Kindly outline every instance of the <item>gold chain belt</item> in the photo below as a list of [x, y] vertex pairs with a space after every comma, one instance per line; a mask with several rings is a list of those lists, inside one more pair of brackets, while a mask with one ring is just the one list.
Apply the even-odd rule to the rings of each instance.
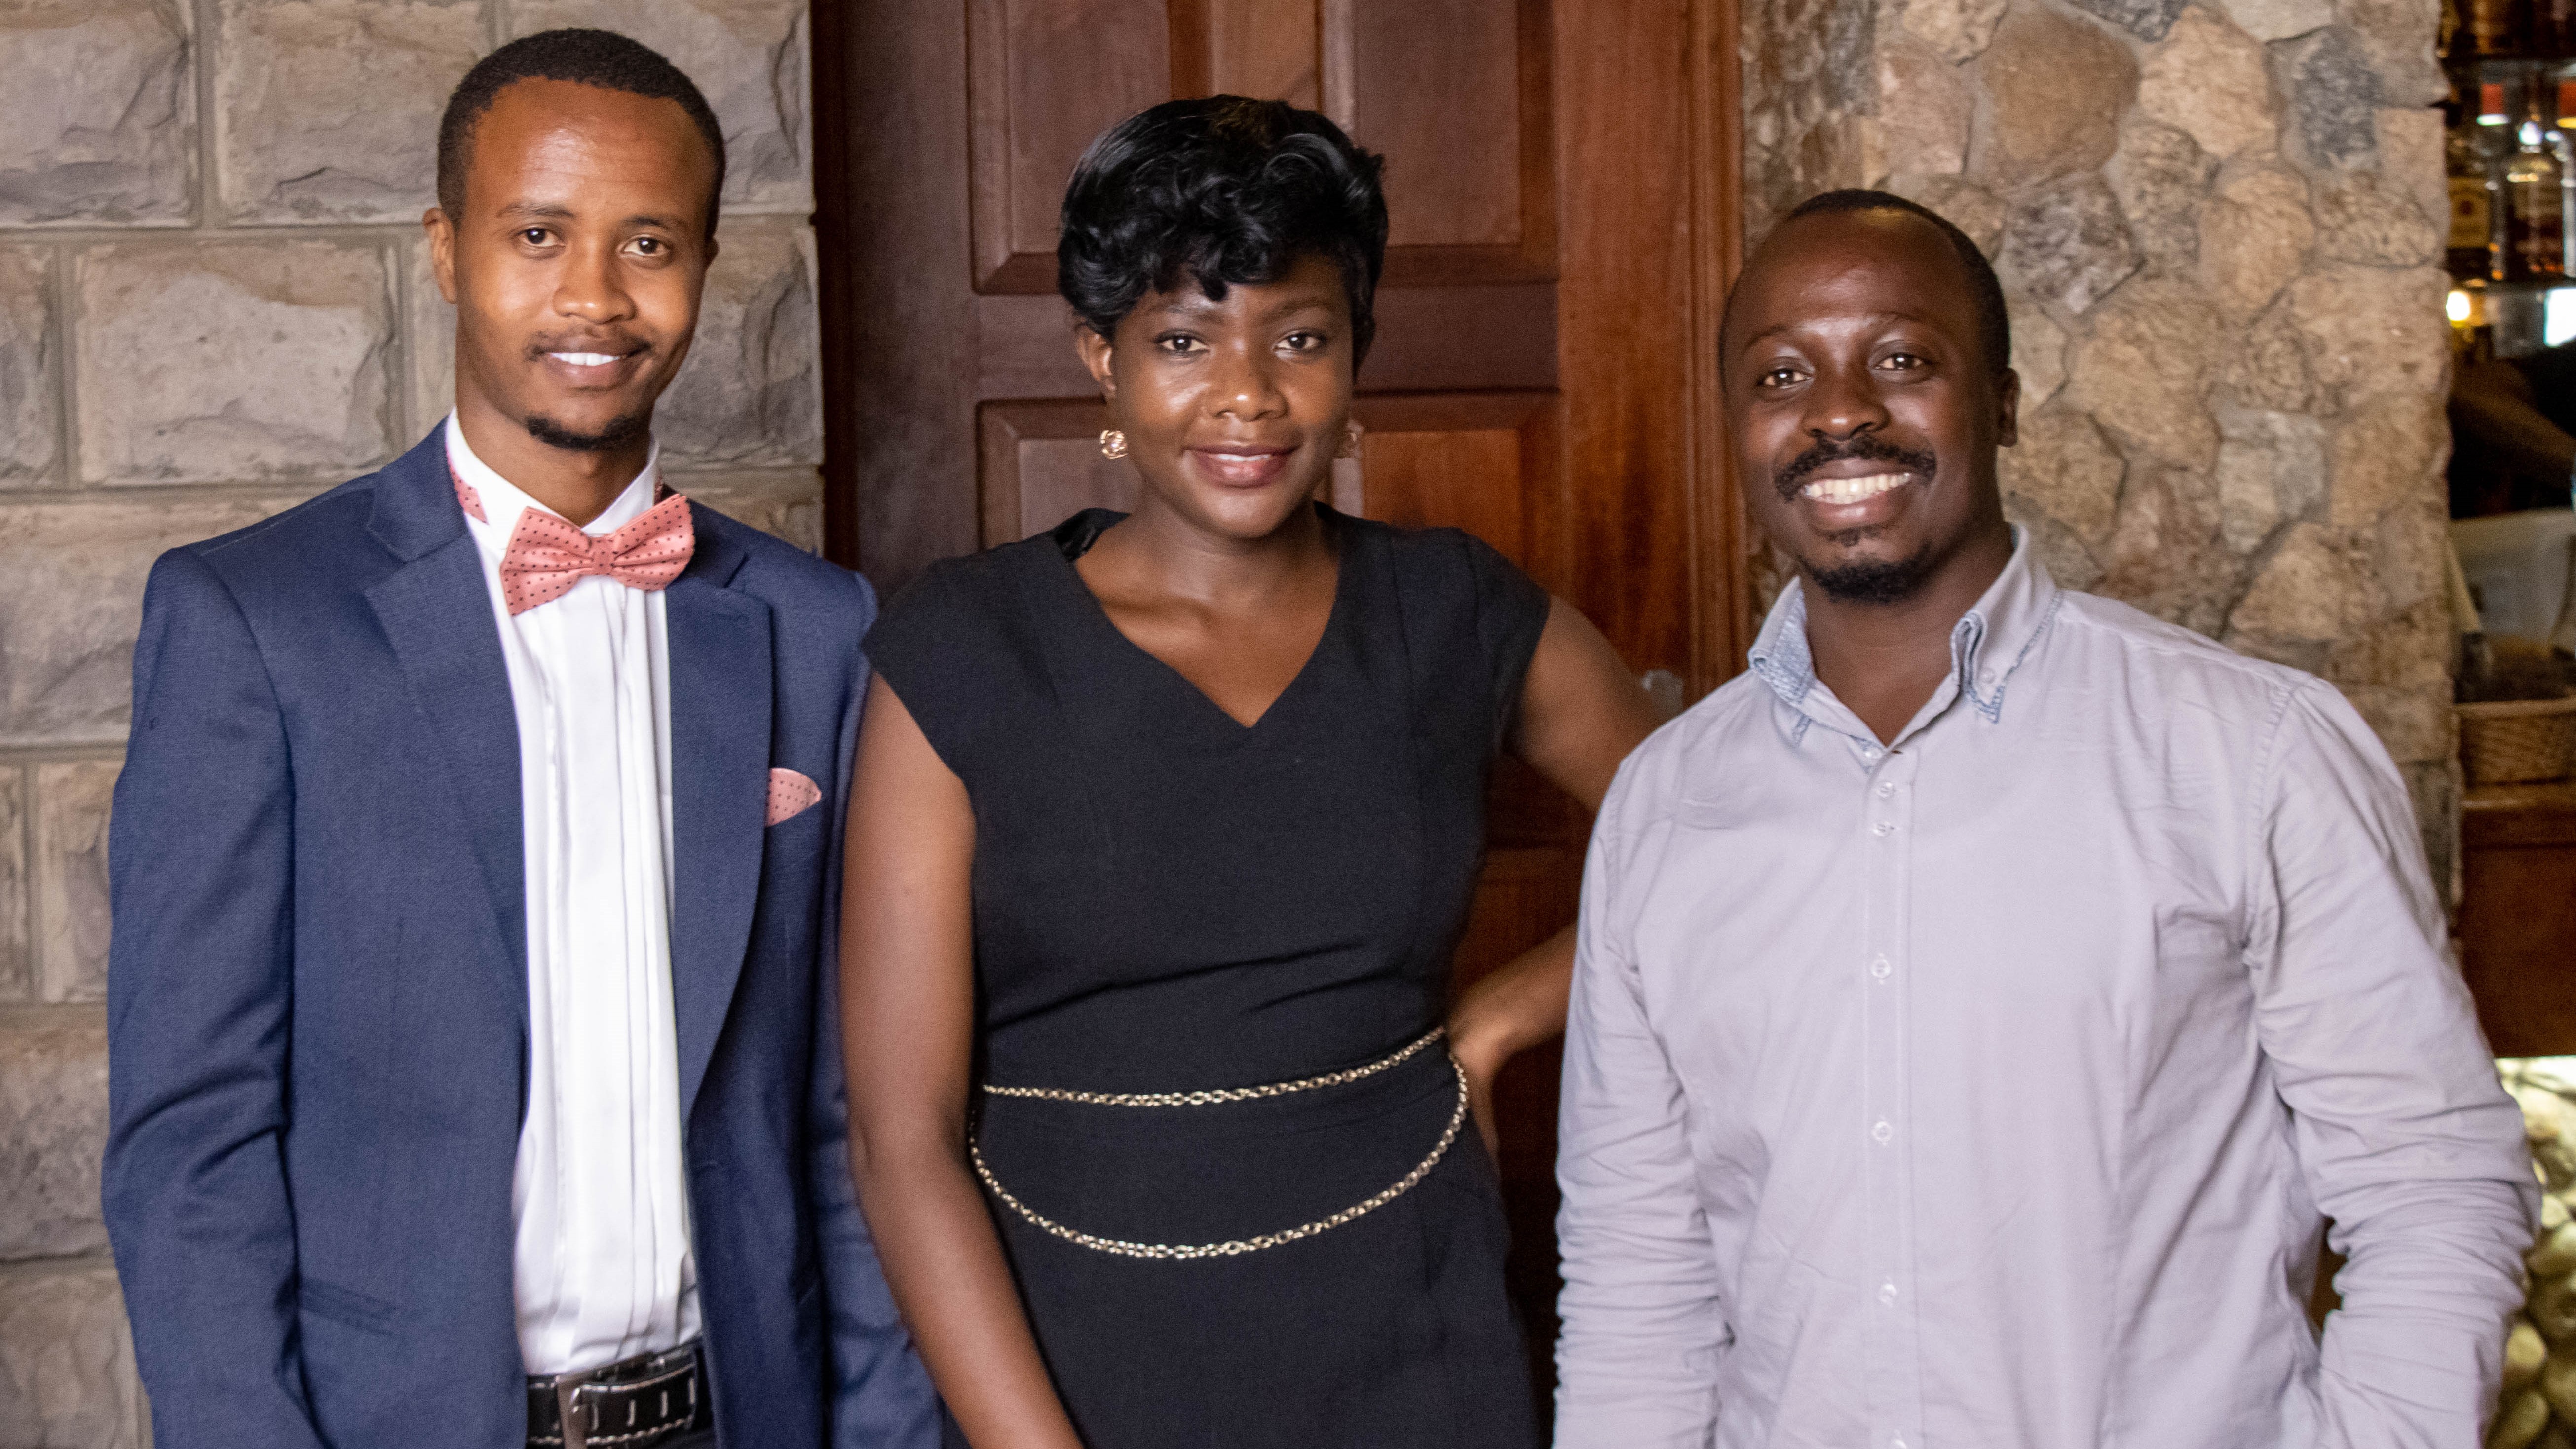
[[[1366, 1200], [1321, 1219], [1275, 1233], [1213, 1243], [1175, 1245], [1106, 1238], [1072, 1229], [1035, 1212], [1002, 1186], [981, 1155], [979, 1143], [969, 1142], [971, 1162], [986, 1188], [1028, 1222], [1053, 1236], [1086, 1248], [1133, 1258], [1178, 1261], [1236, 1256], [1301, 1240], [1343, 1225], [1386, 1205], [1412, 1189], [1444, 1158], [1465, 1123], [1469, 1112], [1468, 1082], [1454, 1056], [1450, 1063], [1458, 1085], [1457, 1103], [1450, 1121], [1428, 1155], [1400, 1180]], [[1112, 1106], [1199, 1106], [1275, 1097], [1361, 1080], [1400, 1065], [1445, 1036], [1444, 1028], [1437, 1028], [1396, 1053], [1368, 1065], [1294, 1081], [1243, 1088], [1181, 1093], [1105, 1094], [1052, 1089], [984, 1086], [987, 1094]]]

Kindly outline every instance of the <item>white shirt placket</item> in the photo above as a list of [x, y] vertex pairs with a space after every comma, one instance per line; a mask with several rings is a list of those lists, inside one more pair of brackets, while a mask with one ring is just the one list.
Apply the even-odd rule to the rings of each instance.
[[1862, 935], [1864, 1198], [1868, 1229], [1866, 1338], [1873, 1370], [1869, 1401], [1872, 1449], [1919, 1449], [1923, 1447], [1918, 1316], [1914, 1307], [1912, 1141], [1908, 1086], [1910, 1063], [1910, 969], [1906, 936], [1911, 872], [1914, 784], [1921, 756], [1920, 733], [1890, 751], [1866, 744], [1860, 753], [1868, 767], [1858, 820], [1864, 850]]

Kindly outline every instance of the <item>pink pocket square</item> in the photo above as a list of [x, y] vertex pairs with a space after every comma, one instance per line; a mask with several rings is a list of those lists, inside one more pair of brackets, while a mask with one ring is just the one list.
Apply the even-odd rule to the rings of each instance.
[[822, 797], [820, 789], [811, 779], [796, 771], [775, 768], [770, 772], [767, 809], [767, 824], [773, 826], [800, 814], [818, 804]]

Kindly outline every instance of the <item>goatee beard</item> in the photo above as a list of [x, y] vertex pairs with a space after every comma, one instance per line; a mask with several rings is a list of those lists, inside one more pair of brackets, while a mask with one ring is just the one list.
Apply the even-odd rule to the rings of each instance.
[[576, 431], [546, 417], [532, 415], [522, 424], [531, 437], [547, 446], [567, 451], [597, 453], [612, 451], [632, 443], [647, 434], [650, 423], [650, 412], [637, 412], [615, 418], [596, 432], [586, 433]]
[[1932, 573], [1933, 553], [1928, 546], [1907, 558], [1895, 560], [1863, 560], [1828, 568], [1806, 565], [1805, 571], [1823, 593], [1837, 603], [1870, 606], [1890, 606], [1908, 601], [1924, 586]]

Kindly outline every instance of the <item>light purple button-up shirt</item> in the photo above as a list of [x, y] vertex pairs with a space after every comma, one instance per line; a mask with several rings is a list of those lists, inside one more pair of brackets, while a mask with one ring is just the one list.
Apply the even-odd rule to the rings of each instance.
[[[2379, 743], [2331, 686], [2052, 582], [2021, 538], [2008, 568], [1953, 631], [1951, 677], [1887, 748], [1813, 674], [1797, 585], [1772, 610], [1745, 673], [1657, 734], [1626, 763], [1601, 813], [1587, 870], [1563, 1097], [1559, 1449], [2243, 1449], [2477, 1445], [2538, 1204], [2517, 1110], [2501, 1088], [2445, 942], [2406, 793]], [[2303, 1314], [2323, 1216], [2349, 1263], [2321, 1346]]]

